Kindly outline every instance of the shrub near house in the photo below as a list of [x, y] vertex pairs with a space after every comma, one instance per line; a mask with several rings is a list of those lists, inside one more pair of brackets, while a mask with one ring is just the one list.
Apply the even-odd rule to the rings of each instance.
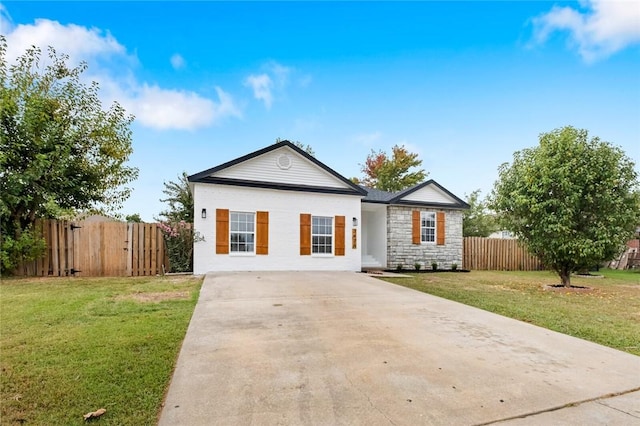
[[170, 270], [166, 272], [189, 272], [193, 271], [193, 243], [198, 239], [194, 237], [193, 228], [191, 224], [184, 221], [174, 223], [160, 223], [158, 224], [164, 235], [167, 253], [169, 260]]

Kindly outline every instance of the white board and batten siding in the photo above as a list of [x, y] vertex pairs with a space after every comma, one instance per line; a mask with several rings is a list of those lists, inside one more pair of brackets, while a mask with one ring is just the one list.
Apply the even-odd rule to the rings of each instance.
[[229, 167], [214, 173], [212, 177], [238, 180], [255, 181], [310, 186], [346, 189], [349, 188], [344, 182], [330, 174], [288, 147], [284, 146], [241, 163]]
[[[332, 270], [359, 271], [361, 267], [360, 230], [357, 226], [357, 248], [353, 250], [351, 238], [354, 216], [361, 224], [361, 214], [360, 197], [351, 195], [342, 195], [233, 186], [196, 183], [194, 189], [195, 211], [200, 213], [204, 207], [207, 211], [207, 216], [204, 220], [199, 213], [195, 215], [195, 229], [205, 240], [194, 243], [194, 274], [202, 274], [213, 271], [311, 270]], [[216, 254], [216, 209], [227, 209], [231, 211], [246, 212], [269, 211], [269, 234], [268, 255], [243, 254]], [[323, 255], [300, 255], [300, 213], [309, 213], [315, 216], [345, 216], [345, 256]]]
[[453, 204], [456, 204], [456, 201], [447, 194], [435, 186], [433, 185], [428, 185], [415, 191], [402, 198], [402, 201], [412, 201], [424, 203]]

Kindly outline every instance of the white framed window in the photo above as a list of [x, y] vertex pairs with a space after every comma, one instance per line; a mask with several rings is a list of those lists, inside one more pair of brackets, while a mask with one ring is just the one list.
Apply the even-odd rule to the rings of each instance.
[[230, 253], [255, 253], [255, 213], [245, 212], [230, 212], [229, 222], [230, 236]]
[[421, 233], [421, 243], [432, 243], [436, 241], [436, 212], [421, 212], [421, 225], [420, 229]]
[[312, 254], [333, 254], [333, 217], [312, 216]]

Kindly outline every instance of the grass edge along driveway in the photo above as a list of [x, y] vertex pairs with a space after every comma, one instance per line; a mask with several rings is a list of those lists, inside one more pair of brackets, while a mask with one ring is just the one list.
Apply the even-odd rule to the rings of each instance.
[[82, 415], [104, 407], [108, 411], [100, 420], [101, 425], [132, 425], [155, 424], [183, 340], [197, 300], [202, 278], [189, 276], [160, 277], [3, 279], [0, 288], [0, 424], [83, 424]]
[[572, 285], [590, 287], [590, 290], [546, 290], [544, 285], [555, 285], [560, 281], [556, 274], [548, 271], [525, 272], [505, 271], [473, 271], [469, 273], [438, 273], [410, 274], [411, 278], [384, 278], [389, 282], [462, 303], [519, 320], [634, 354], [640, 356], [640, 271], [603, 270], [597, 273], [604, 277], [598, 278], [572, 277]]

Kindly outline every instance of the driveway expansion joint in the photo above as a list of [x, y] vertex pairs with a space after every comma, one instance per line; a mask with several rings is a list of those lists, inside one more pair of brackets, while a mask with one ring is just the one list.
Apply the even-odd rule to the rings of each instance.
[[640, 419], [640, 416], [637, 415], [633, 413], [619, 409], [619, 408], [608, 405], [600, 401], [596, 401], [596, 403], [604, 407], [615, 410], [622, 413], [638, 419]]
[[596, 397], [574, 402], [567, 403], [562, 405], [553, 407], [546, 409], [504, 418], [476, 424], [473, 426], [482, 426], [491, 425], [518, 419], [522, 419], [567, 408], [572, 407], [576, 407], [586, 403], [595, 402], [605, 407], [613, 409], [635, 418], [640, 418], [633, 414], [605, 404], [602, 401], [635, 392], [640, 391], [640, 386], [629, 390], [607, 394]]

